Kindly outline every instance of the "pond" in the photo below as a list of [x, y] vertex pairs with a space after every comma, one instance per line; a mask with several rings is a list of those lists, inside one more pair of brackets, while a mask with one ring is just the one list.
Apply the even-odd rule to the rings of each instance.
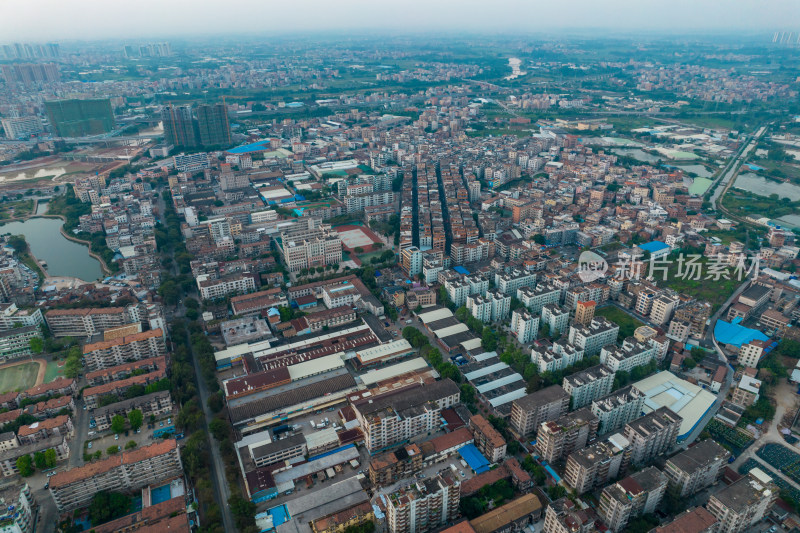
[[103, 276], [101, 265], [99, 261], [89, 255], [88, 247], [65, 238], [60, 232], [63, 220], [55, 218], [44, 218], [38, 217], [22, 221], [11, 222], [0, 225], [0, 234], [24, 235], [33, 254], [39, 261], [46, 261], [47, 265], [44, 269], [51, 276], [65, 276], [78, 278], [85, 281], [93, 281]]
[[744, 190], [760, 196], [768, 197], [772, 194], [776, 194], [781, 198], [786, 197], [793, 201], [800, 200], [800, 186], [770, 180], [751, 172], [746, 172], [739, 175], [733, 185], [737, 189]]
[[618, 155], [627, 156], [646, 163], [651, 164], [655, 163], [660, 160], [665, 161], [667, 157], [653, 155], [637, 148], [616, 148], [610, 151]]

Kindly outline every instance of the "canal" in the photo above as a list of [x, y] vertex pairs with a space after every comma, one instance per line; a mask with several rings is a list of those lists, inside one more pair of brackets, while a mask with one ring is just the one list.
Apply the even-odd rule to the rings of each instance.
[[68, 240], [59, 232], [63, 223], [62, 219], [37, 217], [21, 221], [10, 222], [0, 225], [0, 234], [24, 235], [33, 255], [40, 261], [46, 261], [47, 265], [45, 269], [50, 276], [65, 276], [78, 278], [85, 281], [93, 281], [102, 277], [103, 273], [100, 262], [89, 255], [89, 250], [87, 246]]

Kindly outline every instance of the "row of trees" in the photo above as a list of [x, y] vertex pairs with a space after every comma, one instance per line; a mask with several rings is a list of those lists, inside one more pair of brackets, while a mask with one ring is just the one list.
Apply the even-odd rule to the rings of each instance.
[[418, 330], [411, 326], [407, 326], [402, 331], [402, 335], [414, 348], [418, 348], [422, 357], [426, 359], [431, 366], [440, 374], [443, 379], [449, 378], [457, 383], [461, 383], [461, 375], [457, 367], [452, 362], [444, 360], [441, 353], [438, 349], [431, 346], [427, 337]]
[[22, 477], [28, 477], [34, 474], [37, 469], [41, 470], [55, 468], [57, 461], [57, 455], [55, 450], [51, 448], [44, 451], [35, 452], [33, 458], [29, 455], [24, 455], [18, 458], [16, 462], [16, 466], [19, 472]]

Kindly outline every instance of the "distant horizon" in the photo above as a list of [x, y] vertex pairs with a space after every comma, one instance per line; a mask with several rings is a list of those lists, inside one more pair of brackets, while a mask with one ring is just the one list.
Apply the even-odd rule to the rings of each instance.
[[449, 34], [470, 35], [502, 35], [510, 39], [534, 35], [624, 33], [647, 35], [675, 35], [766, 34], [782, 31], [800, 32], [800, 7], [795, 0], [673, 0], [668, 4], [643, 3], [638, 0], [573, 0], [568, 10], [549, 2], [505, 0], [482, 1], [474, 0], [439, 0], [432, 2], [409, 0], [402, 4], [384, 4], [359, 0], [343, 0], [333, 3], [322, 0], [309, 0], [292, 5], [252, 0], [231, 0], [221, 3], [204, 0], [142, 0], [132, 7], [93, 0], [66, 2], [62, 0], [30, 0], [4, 9], [0, 21], [0, 35], [3, 42], [82, 42], [142, 39], [190, 39], [217, 36], [268, 37], [302, 36], [310, 33], [341, 34], [351, 32], [417, 35]]

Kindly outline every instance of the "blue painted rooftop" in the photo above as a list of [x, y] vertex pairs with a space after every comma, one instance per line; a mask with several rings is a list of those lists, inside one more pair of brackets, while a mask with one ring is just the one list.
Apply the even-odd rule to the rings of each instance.
[[270, 140], [257, 141], [259, 142], [239, 146], [226, 151], [231, 154], [240, 154], [261, 151], [266, 151], [270, 150]]
[[489, 462], [480, 452], [474, 444], [467, 444], [457, 451], [477, 475], [489, 470]]
[[470, 273], [469, 271], [462, 266], [456, 266], [452, 269], [459, 273], [463, 275], [469, 275]]
[[738, 317], [730, 323], [723, 320], [717, 320], [714, 330], [714, 335], [718, 342], [729, 344], [739, 347], [754, 340], [760, 340], [765, 341], [769, 339], [765, 334], [758, 330], [745, 327], [740, 324], [742, 318]]
[[640, 248], [651, 253], [662, 250], [670, 247], [663, 242], [659, 241], [651, 241], [651, 242], [639, 245]]

